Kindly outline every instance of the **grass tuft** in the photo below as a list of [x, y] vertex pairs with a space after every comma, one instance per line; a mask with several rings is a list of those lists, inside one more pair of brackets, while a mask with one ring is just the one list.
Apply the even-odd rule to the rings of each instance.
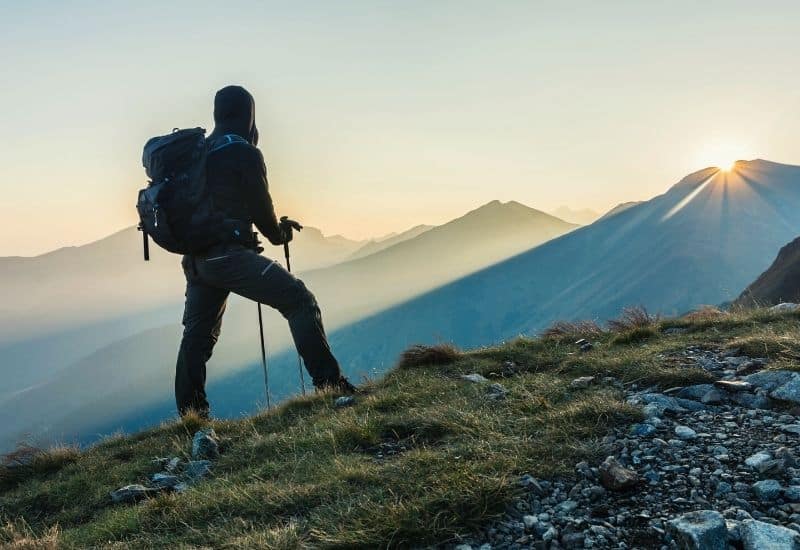
[[595, 321], [588, 320], [574, 322], [562, 321], [557, 321], [543, 331], [542, 337], [546, 339], [562, 340], [563, 341], [567, 340], [576, 341], [583, 338], [586, 339], [596, 338], [602, 335], [604, 331]]
[[462, 354], [460, 350], [451, 344], [438, 344], [433, 346], [417, 345], [413, 346], [402, 353], [398, 362], [398, 368], [403, 369], [427, 366], [447, 365], [456, 362]]
[[616, 319], [609, 320], [607, 324], [612, 332], [629, 332], [638, 329], [645, 329], [654, 327], [661, 319], [658, 315], [652, 315], [642, 306], [624, 308], [622, 314]]

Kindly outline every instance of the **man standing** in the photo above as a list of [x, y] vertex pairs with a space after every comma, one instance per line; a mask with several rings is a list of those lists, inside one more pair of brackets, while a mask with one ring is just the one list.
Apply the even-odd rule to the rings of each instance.
[[299, 228], [296, 222], [278, 223], [269, 193], [263, 156], [256, 147], [258, 140], [253, 96], [242, 87], [229, 85], [216, 93], [214, 104], [215, 129], [208, 137], [207, 185], [215, 206], [225, 218], [226, 223], [238, 228], [230, 234], [237, 236], [224, 240], [200, 254], [185, 255], [182, 263], [187, 282], [185, 307], [183, 319], [184, 330], [176, 367], [175, 391], [178, 410], [182, 416], [192, 409], [205, 417], [210, 413], [205, 391], [206, 366], [219, 335], [227, 298], [230, 292], [277, 309], [288, 321], [295, 344], [317, 388], [328, 388], [350, 394], [356, 390], [341, 373], [339, 365], [328, 345], [316, 299], [303, 283], [274, 261], [260, 255], [262, 249], [252, 230], [252, 225], [274, 245], [281, 245], [292, 240], [292, 227]]

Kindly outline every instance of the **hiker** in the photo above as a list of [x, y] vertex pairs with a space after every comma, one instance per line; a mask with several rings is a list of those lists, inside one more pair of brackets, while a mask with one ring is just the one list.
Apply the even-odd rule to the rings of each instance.
[[207, 185], [215, 206], [236, 229], [202, 253], [184, 255], [182, 263], [187, 283], [183, 320], [184, 330], [176, 367], [175, 391], [178, 410], [181, 416], [192, 410], [206, 417], [210, 413], [205, 391], [206, 366], [219, 335], [227, 298], [230, 292], [277, 309], [288, 321], [296, 347], [303, 360], [316, 388], [326, 388], [345, 393], [353, 393], [356, 389], [342, 374], [328, 344], [316, 298], [303, 283], [275, 261], [261, 255], [263, 249], [252, 230], [252, 225], [275, 246], [292, 241], [293, 230], [302, 228], [295, 221], [278, 222], [268, 190], [265, 162], [259, 149], [253, 96], [241, 86], [229, 86], [217, 91], [214, 102], [214, 131], [208, 136]]

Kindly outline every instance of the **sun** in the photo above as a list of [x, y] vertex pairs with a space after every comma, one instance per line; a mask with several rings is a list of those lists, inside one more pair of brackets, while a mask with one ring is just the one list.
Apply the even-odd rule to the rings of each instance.
[[730, 172], [735, 168], [737, 160], [735, 159], [722, 159], [715, 164], [715, 165], [720, 171], [725, 172]]
[[697, 166], [713, 167], [724, 173], [735, 171], [737, 160], [749, 158], [752, 148], [744, 143], [724, 140], [716, 140], [712, 139], [696, 149], [696, 155]]

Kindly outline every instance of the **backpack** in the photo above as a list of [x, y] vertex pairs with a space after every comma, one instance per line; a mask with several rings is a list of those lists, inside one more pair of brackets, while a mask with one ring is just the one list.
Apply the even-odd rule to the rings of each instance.
[[138, 229], [143, 232], [144, 258], [149, 261], [148, 236], [167, 251], [179, 254], [197, 253], [239, 234], [239, 230], [231, 227], [226, 221], [223, 214], [215, 209], [211, 195], [206, 187], [206, 162], [208, 154], [233, 143], [247, 142], [237, 135], [226, 135], [222, 144], [209, 151], [205, 136], [205, 130], [199, 127], [190, 129], [175, 129], [171, 134], [150, 138], [144, 146], [142, 162], [149, 180], [148, 186], [139, 191], [137, 205], [140, 222]]

